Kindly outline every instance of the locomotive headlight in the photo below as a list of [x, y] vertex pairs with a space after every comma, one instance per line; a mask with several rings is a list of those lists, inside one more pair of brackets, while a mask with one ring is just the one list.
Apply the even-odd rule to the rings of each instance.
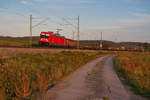
[[42, 40], [42, 39], [43, 38], [39, 39]]
[[48, 41], [48, 39], [45, 40]]

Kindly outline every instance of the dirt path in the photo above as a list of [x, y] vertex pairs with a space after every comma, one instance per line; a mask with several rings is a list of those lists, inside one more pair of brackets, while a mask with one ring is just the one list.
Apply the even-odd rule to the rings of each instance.
[[105, 100], [130, 100], [128, 95], [119, 79], [116, 74], [113, 68], [113, 61], [112, 63], [113, 56], [106, 57], [103, 57], [89, 63], [79, 69], [64, 80], [64, 81], [57, 85], [53, 88], [48, 91], [45, 97], [46, 100], [104, 100], [105, 97]]
[[102, 75], [101, 73], [102, 80], [100, 80], [104, 83], [102, 83], [105, 91], [107, 91], [107, 96], [106, 96], [106, 92], [104, 95], [105, 96], [103, 97], [108, 97], [110, 100], [130, 100], [130, 98], [124, 87], [120, 81], [115, 71], [114, 72], [113, 64], [113, 60], [112, 62], [113, 57], [109, 57], [102, 67], [101, 71]]
[[97, 63], [103, 59], [107, 57], [102, 57], [104, 58], [100, 58], [87, 64], [79, 69], [71, 75], [65, 79], [62, 83], [58, 84], [58, 86], [56, 86], [47, 92], [46, 100], [79, 100], [81, 96], [82, 97], [85, 97], [90, 94], [91, 94], [91, 93], [90, 89], [86, 86], [85, 80], [86, 82], [86, 78], [88, 74], [89, 73], [90, 73], [92, 69], [96, 64]]

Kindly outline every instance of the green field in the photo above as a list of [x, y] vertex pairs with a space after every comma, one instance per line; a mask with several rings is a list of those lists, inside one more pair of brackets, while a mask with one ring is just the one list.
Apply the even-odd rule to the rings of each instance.
[[[0, 39], [0, 46], [18, 46], [25, 47], [29, 47], [30, 45], [28, 40], [24, 40], [10, 39]], [[32, 45], [35, 46], [39, 45], [38, 44], [38, 41], [34, 41], [36, 40], [32, 41]]]
[[42, 96], [48, 88], [49, 85], [54, 84], [67, 75], [76, 70], [76, 69], [90, 61], [99, 57], [107, 54], [108, 53], [94, 52], [61, 52], [59, 53], [53, 53], [33, 54], [20, 54], [14, 57], [5, 59], [0, 59], [0, 100], [15, 100], [26, 99], [30, 99], [34, 100], [37, 96], [37, 95], [42, 97]]
[[128, 85], [132, 87], [132, 90], [136, 93], [148, 98], [150, 98], [150, 54], [149, 52], [145, 53], [139, 53], [128, 52], [124, 53], [119, 53], [115, 59], [114, 60], [115, 67], [119, 76], [120, 76], [125, 79], [122, 81], [124, 82]]

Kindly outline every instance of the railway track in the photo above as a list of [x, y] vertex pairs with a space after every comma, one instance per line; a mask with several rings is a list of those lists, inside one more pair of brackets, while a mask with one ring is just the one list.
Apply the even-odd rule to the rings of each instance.
[[90, 47], [86, 46], [80, 46], [80, 48], [79, 49], [74, 47], [70, 47], [56, 46], [31, 46], [33, 47], [27, 46], [12, 46], [4, 45], [0, 45], [0, 48], [23, 48], [28, 49], [26, 48], [39, 49], [62, 49], [75, 50], [97, 50], [110, 51], [122, 51], [135, 52], [142, 52], [137, 50], [136, 51], [132, 50], [119, 50], [113, 49], [101, 48], [103, 49], [96, 47], [92, 47], [88, 46]]
[[[12, 46], [4, 45], [0, 45], [0, 48], [26, 48], [39, 49], [76, 49], [78, 48], [74, 48], [70, 47], [72, 48], [64, 47], [52, 46], [53, 47], [43, 46], [31, 46], [33, 47], [27, 46]], [[95, 48], [87, 48], [81, 47], [78, 49], [83, 50], [99, 50], [101, 49]]]
[[[38, 49], [44, 49], [42, 48], [47, 49], [51, 49], [56, 48], [54, 49], [59, 48], [63, 48], [61, 47], [51, 47], [41, 46], [43, 47], [37, 46], [31, 46], [33, 47], [27, 46], [12, 46], [2, 45], [4, 46], [0, 45], [0, 48], [31, 48], [35, 49], [33, 48]], [[74, 49], [75, 49], [75, 48], [74, 47]]]

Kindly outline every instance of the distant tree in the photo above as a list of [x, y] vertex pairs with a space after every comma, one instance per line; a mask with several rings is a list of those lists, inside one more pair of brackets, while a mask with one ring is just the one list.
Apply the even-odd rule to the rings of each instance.
[[148, 43], [143, 43], [143, 47], [146, 51], [150, 51], [150, 44]]

